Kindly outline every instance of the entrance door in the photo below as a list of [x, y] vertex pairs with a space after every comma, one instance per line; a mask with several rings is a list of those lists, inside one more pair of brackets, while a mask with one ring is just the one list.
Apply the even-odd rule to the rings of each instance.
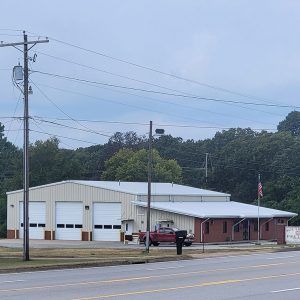
[[250, 235], [249, 224], [249, 220], [244, 220], [243, 223], [243, 240], [250, 240]]
[[125, 224], [125, 233], [126, 237], [128, 235], [132, 235], [133, 229], [133, 221], [126, 221]]

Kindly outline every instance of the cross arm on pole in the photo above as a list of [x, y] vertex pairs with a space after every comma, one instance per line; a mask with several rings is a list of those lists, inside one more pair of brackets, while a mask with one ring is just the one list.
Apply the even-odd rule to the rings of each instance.
[[47, 39], [45, 40], [30, 41], [24, 42], [8, 43], [4, 43], [1, 41], [0, 43], [0, 47], [14, 46], [13, 47], [22, 45], [26, 44], [28, 45], [33, 44], [34, 47], [35, 44], [42, 43], [47, 43], [50, 41]]

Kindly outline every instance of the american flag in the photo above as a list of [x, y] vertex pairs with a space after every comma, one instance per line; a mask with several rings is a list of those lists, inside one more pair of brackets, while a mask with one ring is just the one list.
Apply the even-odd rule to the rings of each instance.
[[263, 197], [263, 190], [261, 182], [259, 180], [258, 187], [258, 197], [261, 198]]

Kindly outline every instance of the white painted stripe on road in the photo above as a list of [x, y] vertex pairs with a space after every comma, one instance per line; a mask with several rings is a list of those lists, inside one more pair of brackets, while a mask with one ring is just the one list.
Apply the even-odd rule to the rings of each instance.
[[25, 280], [7, 280], [9, 281], [4, 281], [0, 282], [0, 284], [7, 283], [23, 282], [25, 282]]
[[153, 268], [145, 269], [148, 271], [154, 271], [159, 270], [172, 269], [183, 268], [186, 266], [175, 266], [173, 267], [165, 267], [157, 268]]
[[278, 259], [284, 259], [289, 258], [293, 258], [296, 256], [282, 256], [278, 257], [271, 257], [265, 258], [269, 260]]
[[288, 292], [291, 291], [300, 290], [300, 288], [292, 288], [288, 289], [286, 289], [280, 290], [272, 291], [270, 292], [274, 293]]

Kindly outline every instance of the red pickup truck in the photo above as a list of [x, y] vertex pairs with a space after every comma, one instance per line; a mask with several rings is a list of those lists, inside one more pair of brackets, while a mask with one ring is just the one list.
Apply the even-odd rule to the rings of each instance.
[[[150, 232], [150, 238], [149, 245], [158, 246], [161, 242], [174, 243], [176, 242], [176, 237], [175, 232], [179, 230], [179, 229], [174, 227], [172, 228], [166, 227], [162, 227], [158, 229]], [[191, 246], [194, 240], [194, 235], [189, 233], [184, 241], [184, 245], [187, 246]], [[140, 242], [146, 243], [146, 232], [140, 232], [139, 234], [139, 238]]]

